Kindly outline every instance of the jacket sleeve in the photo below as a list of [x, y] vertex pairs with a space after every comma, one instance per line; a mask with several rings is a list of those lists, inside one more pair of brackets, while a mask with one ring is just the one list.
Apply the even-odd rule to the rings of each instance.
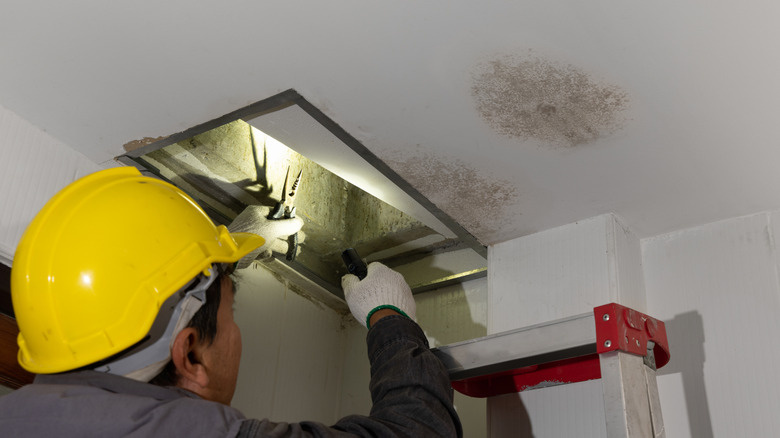
[[370, 416], [348, 416], [329, 427], [323, 424], [311, 422], [293, 423], [273, 423], [267, 420], [246, 420], [242, 425], [238, 437], [297, 437], [374, 437], [385, 438], [408, 437], [462, 437], [462, 428], [453, 404], [453, 395], [446, 369], [430, 350], [423, 332], [417, 324], [404, 316], [391, 316], [382, 319], [371, 327], [367, 339], [371, 373], [370, 391], [373, 403]]

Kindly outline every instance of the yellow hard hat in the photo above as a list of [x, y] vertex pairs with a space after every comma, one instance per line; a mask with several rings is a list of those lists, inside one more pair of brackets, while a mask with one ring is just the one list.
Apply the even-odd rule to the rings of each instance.
[[51, 199], [36, 216], [27, 229], [18, 245], [12, 266], [11, 285], [13, 305], [20, 331], [18, 360], [22, 367], [33, 373], [57, 373], [82, 367], [105, 359], [130, 347], [145, 337], [164, 301], [212, 264], [234, 262], [265, 243], [262, 237], [248, 233], [230, 233], [225, 226], [216, 226], [196, 203], [180, 189], [168, 183], [142, 175], [134, 167], [119, 167], [93, 173], [70, 184]]

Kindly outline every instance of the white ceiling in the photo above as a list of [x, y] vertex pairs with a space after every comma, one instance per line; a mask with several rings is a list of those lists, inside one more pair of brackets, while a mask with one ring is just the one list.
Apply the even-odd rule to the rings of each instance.
[[719, 219], [780, 207], [780, 140], [777, 131], [780, 102], [780, 3], [754, 0], [737, 2], [564, 0], [490, 1], [238, 1], [200, 2], [180, 1], [1, 1], [0, 11], [0, 103], [97, 162], [103, 163], [124, 152], [125, 143], [177, 133], [292, 87], [350, 133], [487, 245], [608, 212], [615, 212], [642, 238]]

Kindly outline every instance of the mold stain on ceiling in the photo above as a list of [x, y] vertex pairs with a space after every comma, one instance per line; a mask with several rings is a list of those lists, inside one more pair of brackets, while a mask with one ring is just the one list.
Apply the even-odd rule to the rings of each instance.
[[[511, 215], [504, 214], [507, 206], [515, 204], [519, 195], [516, 185], [508, 181], [491, 178], [461, 160], [448, 159], [429, 153], [421, 153], [410, 156], [408, 151], [398, 151], [390, 153], [384, 158], [387, 164], [397, 171], [404, 179], [419, 190], [435, 204], [476, 237], [493, 235], [511, 223]], [[481, 242], [486, 245], [492, 242]]]
[[602, 83], [575, 66], [561, 64], [535, 55], [532, 50], [523, 55], [505, 55], [477, 65], [473, 74], [472, 92], [478, 113], [491, 128], [504, 136], [526, 140], [536, 139], [545, 145], [556, 147], [575, 147], [609, 135], [622, 128], [627, 121], [625, 115], [629, 105], [629, 95], [618, 86]]

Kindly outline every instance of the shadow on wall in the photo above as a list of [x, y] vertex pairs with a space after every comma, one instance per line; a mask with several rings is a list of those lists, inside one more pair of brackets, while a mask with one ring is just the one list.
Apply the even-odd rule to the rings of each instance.
[[[472, 305], [477, 307], [486, 305], [486, 285], [484, 291], [476, 290], [466, 287], [462, 284], [458, 284], [415, 295], [415, 300], [417, 304], [417, 321], [424, 331], [429, 340], [432, 348], [472, 339], [487, 336], [486, 315], [472, 315]], [[433, 274], [431, 278], [444, 278], [455, 274], [454, 272], [429, 266], [422, 268]]]
[[491, 417], [488, 423], [488, 437], [501, 436], [510, 436], [508, 431], [511, 431], [511, 436], [519, 438], [534, 438], [531, 420], [519, 393], [513, 393], [490, 398], [488, 405], [488, 416]]
[[675, 316], [674, 319], [665, 321], [670, 347], [671, 359], [669, 363], [658, 371], [659, 375], [681, 374], [689, 419], [690, 437], [705, 438], [713, 437], [712, 423], [707, 398], [703, 367], [705, 362], [704, 344], [705, 340], [702, 317], [698, 312], [692, 311]]

